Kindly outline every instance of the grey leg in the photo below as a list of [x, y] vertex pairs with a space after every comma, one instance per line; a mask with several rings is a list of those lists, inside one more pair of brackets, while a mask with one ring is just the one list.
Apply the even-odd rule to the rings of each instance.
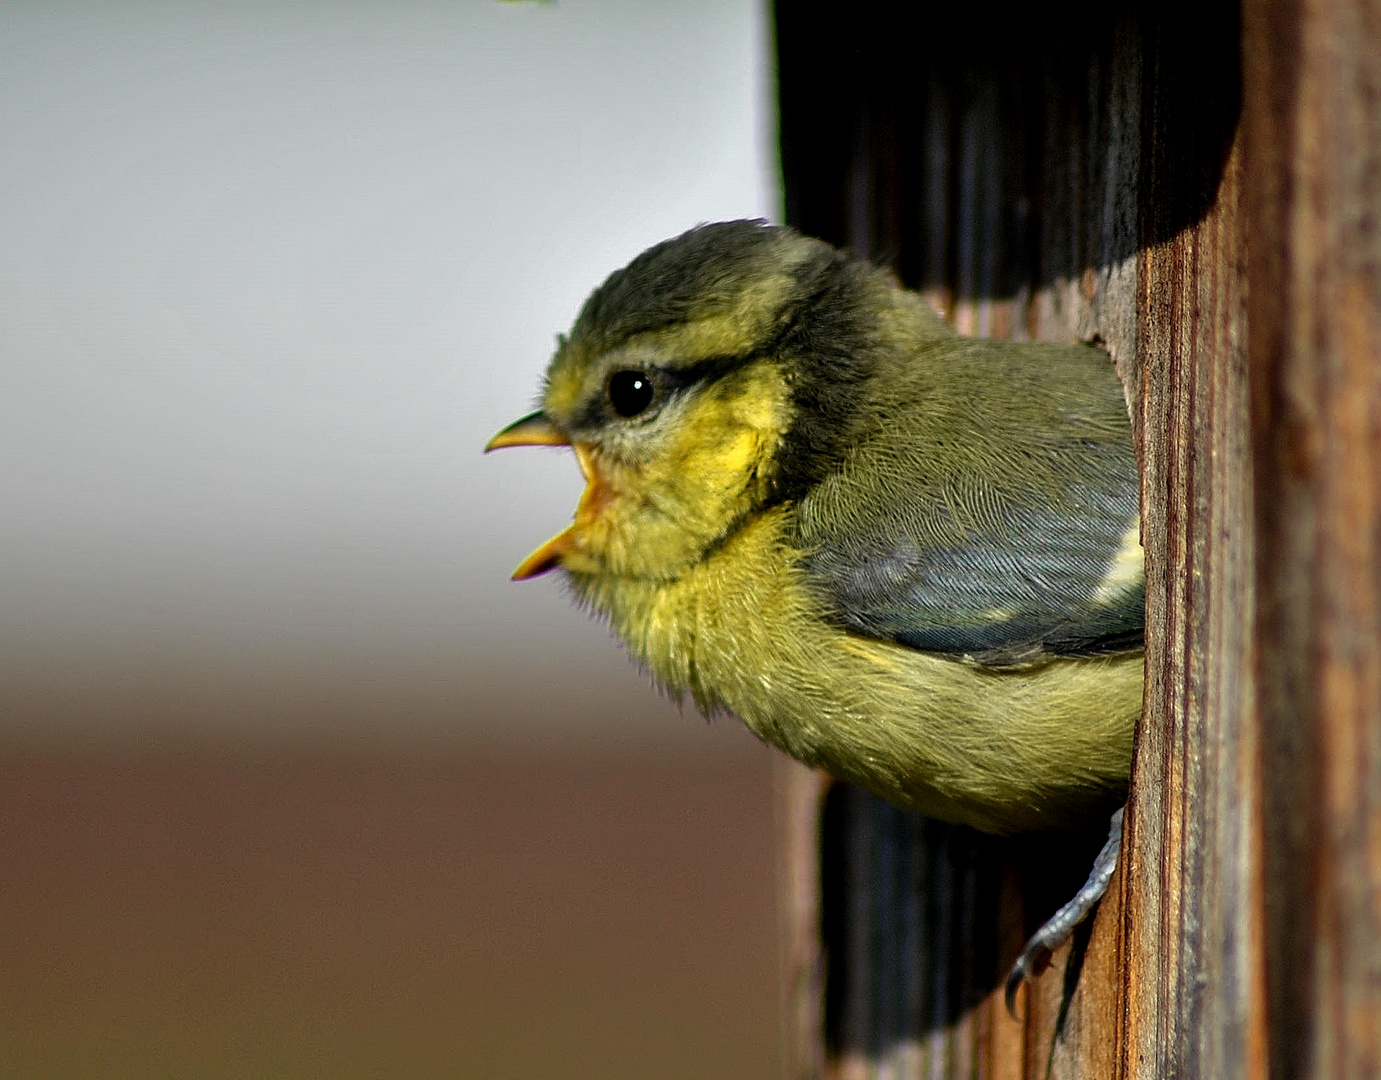
[[1031, 975], [1038, 960], [1051, 952], [1068, 938], [1074, 929], [1093, 909], [1105, 893], [1118, 862], [1124, 807], [1112, 814], [1108, 838], [1095, 860], [1088, 878], [1072, 899], [1062, 906], [1031, 938], [1010, 972], [1005, 984], [1005, 1000], [1009, 1013], [1015, 1016], [1015, 995], [1022, 982]]

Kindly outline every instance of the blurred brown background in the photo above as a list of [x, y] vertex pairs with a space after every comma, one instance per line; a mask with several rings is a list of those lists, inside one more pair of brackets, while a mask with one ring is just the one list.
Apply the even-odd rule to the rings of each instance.
[[770, 755], [729, 719], [708, 724], [662, 699], [550, 580], [513, 586], [508, 570], [571, 515], [579, 480], [567, 456], [536, 451], [479, 457], [487, 435], [528, 409], [553, 340], [593, 285], [644, 247], [701, 221], [776, 211], [765, 15], [749, 0], [527, 4], [425, 0], [235, 4], [0, 1], [0, 372], [0, 1077], [766, 1077], [779, 1069]]
[[702, 747], [685, 740], [660, 752], [547, 754], [456, 745], [413, 754], [410, 747], [241, 746], [233, 750], [9, 751], [0, 758], [3, 969], [0, 992], [0, 1075], [19, 1077], [758, 1077], [776, 1074], [777, 1029], [769, 781], [766, 751], [719, 731]]

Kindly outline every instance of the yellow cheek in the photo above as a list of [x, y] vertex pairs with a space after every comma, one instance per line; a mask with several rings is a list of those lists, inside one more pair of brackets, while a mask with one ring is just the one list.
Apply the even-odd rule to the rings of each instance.
[[771, 460], [787, 424], [786, 391], [775, 371], [763, 366], [742, 373], [732, 385], [698, 400], [677, 416], [656, 456], [637, 467], [599, 456], [589, 458], [591, 483], [578, 509], [565, 564], [572, 572], [667, 579], [680, 575], [764, 497]]
[[745, 431], [727, 442], [721, 449], [716, 459], [717, 471], [724, 478], [748, 478], [753, 470], [764, 457], [766, 449], [760, 436], [756, 431]]

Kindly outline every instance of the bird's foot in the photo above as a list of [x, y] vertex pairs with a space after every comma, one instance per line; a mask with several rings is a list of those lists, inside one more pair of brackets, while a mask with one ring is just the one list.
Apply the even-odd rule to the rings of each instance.
[[1095, 860], [1087, 880], [1071, 900], [1066, 903], [1030, 938], [1007, 978], [1005, 986], [1005, 1001], [1009, 1013], [1015, 1017], [1015, 995], [1022, 982], [1033, 974], [1038, 964], [1070, 936], [1074, 929], [1096, 906], [1106, 891], [1118, 862], [1124, 807], [1112, 814], [1108, 838]]

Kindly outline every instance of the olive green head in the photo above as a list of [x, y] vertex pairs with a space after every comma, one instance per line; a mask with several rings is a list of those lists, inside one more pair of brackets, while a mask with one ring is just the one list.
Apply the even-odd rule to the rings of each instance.
[[647, 250], [608, 278], [586, 301], [568, 337], [563, 337], [547, 371], [541, 412], [497, 437], [492, 446], [536, 442], [572, 444], [589, 483], [573, 526], [520, 567], [522, 577], [561, 565], [571, 572], [666, 579], [675, 577], [758, 507], [794, 495], [821, 473], [830, 454], [847, 440], [857, 389], [870, 373], [878, 303], [864, 303], [865, 295], [894, 289], [884, 274], [848, 259], [826, 244], [759, 221], [734, 221], [701, 226]]

